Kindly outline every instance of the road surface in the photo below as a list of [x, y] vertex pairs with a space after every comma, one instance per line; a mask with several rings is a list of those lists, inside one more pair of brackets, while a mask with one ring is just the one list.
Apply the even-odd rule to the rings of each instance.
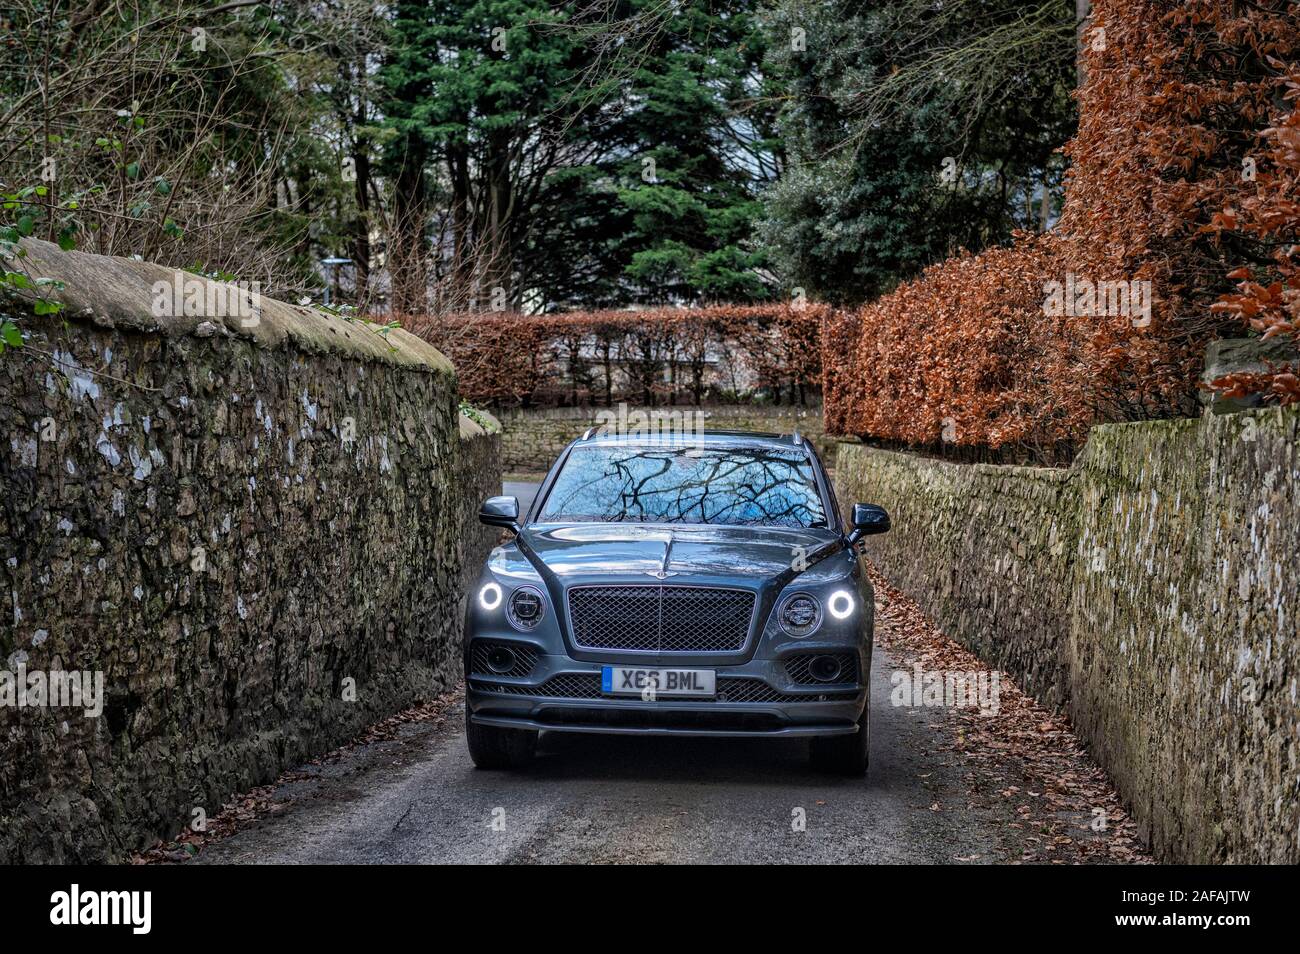
[[476, 771], [466, 751], [459, 703], [440, 726], [415, 728], [398, 740], [372, 745], [283, 786], [275, 798], [289, 801], [285, 810], [203, 850], [199, 863], [654, 862], [990, 862], [1019, 857], [1020, 844], [1011, 808], [998, 803], [971, 806], [959, 756], [935, 750], [943, 735], [929, 720], [944, 718], [934, 711], [889, 706], [888, 672], [895, 667], [879, 649], [873, 664], [872, 764], [867, 780], [848, 780], [820, 775], [808, 768], [806, 744], [797, 741], [673, 739], [549, 734], [532, 768], [514, 773]]
[[[1037, 728], [1047, 714], [1030, 708], [1031, 735], [1060, 740], [1027, 759], [1016, 754], [1027, 733], [1015, 715], [972, 729], [941, 708], [894, 707], [891, 703], [891, 672], [908, 669], [913, 660], [894, 657], [878, 638], [871, 673], [871, 768], [866, 780], [818, 775], [808, 764], [806, 740], [677, 739], [545, 733], [533, 765], [517, 772], [476, 771], [465, 747], [462, 703], [457, 703], [438, 720], [404, 724], [393, 738], [354, 747], [291, 773], [276, 787], [256, 821], [227, 837], [206, 841], [196, 863], [499, 863], [503, 862], [982, 863], [1021, 860], [1133, 860], [1131, 822], [1096, 836], [1087, 826], [1102, 803], [1113, 819], [1124, 815], [1107, 784], [1086, 788], [1081, 782], [1096, 774], [1065, 725]], [[531, 500], [536, 484], [510, 483], [503, 490]], [[877, 616], [877, 636], [893, 627], [893, 605]]]

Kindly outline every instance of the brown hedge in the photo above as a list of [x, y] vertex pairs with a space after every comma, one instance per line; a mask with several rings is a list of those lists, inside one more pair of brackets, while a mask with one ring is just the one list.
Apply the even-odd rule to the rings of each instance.
[[704, 400], [711, 392], [765, 389], [798, 402], [816, 394], [821, 386], [820, 329], [831, 310], [825, 305], [765, 304], [564, 313], [533, 316], [505, 313], [479, 312], [402, 319], [403, 326], [440, 347], [456, 365], [462, 396], [472, 402], [498, 406], [556, 404], [607, 404], [622, 399], [653, 404]]
[[[1272, 252], [1271, 261], [1238, 267], [1228, 276], [1240, 281], [1236, 292], [1225, 295], [1212, 309], [1233, 316], [1264, 338], [1287, 337], [1292, 343], [1292, 353], [1300, 352], [1300, 235], [1300, 69], [1293, 70], [1287, 80], [1286, 105], [1280, 109], [1277, 121], [1260, 134], [1261, 151], [1266, 158], [1265, 168], [1257, 170], [1259, 187], [1216, 215], [1206, 230], [1218, 236], [1248, 236]], [[1237, 372], [1211, 382], [1211, 388], [1231, 397], [1258, 395], [1284, 405], [1300, 402], [1300, 361], [1292, 360], [1275, 363], [1264, 372]]]
[[[914, 444], [1023, 449], [1039, 459], [1054, 459], [1078, 444], [1094, 422], [1194, 413], [1205, 344], [1212, 336], [1241, 333], [1211, 305], [1227, 291], [1227, 274], [1249, 253], [1268, 263], [1267, 247], [1242, 231], [1231, 237], [1209, 226], [1218, 212], [1292, 179], [1243, 176], [1243, 159], [1254, 157], [1262, 170], [1294, 144], [1292, 126], [1272, 126], [1288, 74], [1300, 60], [1300, 6], [1293, 2], [1097, 0], [1085, 43], [1086, 82], [1079, 92], [1080, 125], [1066, 151], [1072, 161], [1061, 222], [1047, 235], [1019, 236], [1014, 246], [943, 262], [852, 316], [833, 318], [823, 341], [828, 427], [840, 432]], [[1089, 281], [1151, 281], [1151, 322], [1135, 322], [1133, 315], [1049, 315], [1045, 306], [1048, 282], [1065, 282], [1068, 273]], [[1261, 130], [1275, 128], [1273, 155], [1260, 150]]]

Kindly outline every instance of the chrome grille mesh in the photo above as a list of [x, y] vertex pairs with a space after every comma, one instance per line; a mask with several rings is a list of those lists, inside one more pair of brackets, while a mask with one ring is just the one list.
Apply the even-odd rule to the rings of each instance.
[[748, 635], [756, 596], [750, 591], [718, 588], [664, 585], [576, 586], [568, 592], [569, 611], [575, 644], [584, 648], [677, 653], [710, 652], [734, 652], [743, 649]]

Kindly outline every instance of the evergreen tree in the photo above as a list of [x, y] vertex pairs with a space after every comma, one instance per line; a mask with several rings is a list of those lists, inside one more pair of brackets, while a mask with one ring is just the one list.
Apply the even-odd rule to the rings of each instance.
[[1074, 81], [1074, 5], [1072, 0], [1048, 0], [1029, 6], [1018, 0], [947, 4], [907, 0], [888, 5], [848, 0], [783, 0], [771, 12], [769, 70], [785, 89], [779, 127], [789, 161], [781, 182], [769, 192], [763, 232], [779, 276], [813, 296], [837, 302], [869, 300], [962, 248], [973, 250], [1008, 241], [1015, 228], [1046, 228], [1059, 197], [1063, 164], [1052, 156], [1071, 134], [1075, 115], [1068, 95]]
[[[764, 121], [740, 113], [747, 101], [759, 98], [762, 35], [746, 3], [678, 3], [675, 12], [652, 0], [588, 7], [521, 0], [411, 0], [395, 5], [394, 43], [381, 79], [387, 96], [381, 105], [390, 131], [383, 168], [393, 183], [394, 299], [400, 310], [417, 311], [430, 280], [463, 303], [481, 307], [605, 306], [636, 300], [650, 302], [753, 299], [768, 293], [760, 270], [765, 260], [752, 241], [760, 183], [774, 172]], [[600, 62], [599, 48], [623, 45], [621, 31], [631, 22], [654, 22], [655, 30], [626, 44], [631, 66]], [[414, 258], [431, 246], [436, 276], [424, 275]]]
[[636, 297], [647, 302], [756, 300], [771, 293], [762, 273], [767, 258], [752, 236], [761, 210], [758, 191], [775, 173], [768, 115], [760, 108], [745, 108], [762, 99], [763, 35], [749, 3], [680, 3], [677, 15], [660, 32], [631, 77], [621, 119], [614, 127], [625, 154], [616, 164], [619, 202], [631, 218], [619, 244]]

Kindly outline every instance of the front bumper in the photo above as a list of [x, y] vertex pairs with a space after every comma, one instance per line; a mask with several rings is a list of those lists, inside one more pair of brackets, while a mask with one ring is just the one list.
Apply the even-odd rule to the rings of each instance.
[[[796, 683], [785, 660], [754, 659], [740, 665], [711, 665], [706, 661], [659, 663], [650, 665], [713, 669], [717, 675], [717, 696], [712, 699], [661, 698], [650, 702], [634, 697], [603, 695], [600, 689], [601, 663], [579, 661], [563, 655], [535, 655], [525, 675], [503, 675], [475, 670], [475, 653], [467, 653], [467, 703], [474, 723], [507, 728], [642, 735], [673, 735], [727, 737], [810, 737], [854, 733], [866, 701], [866, 686], [861, 682], [870, 662], [860, 652], [844, 681], [813, 685]], [[612, 657], [604, 664], [627, 665], [626, 661]]]

